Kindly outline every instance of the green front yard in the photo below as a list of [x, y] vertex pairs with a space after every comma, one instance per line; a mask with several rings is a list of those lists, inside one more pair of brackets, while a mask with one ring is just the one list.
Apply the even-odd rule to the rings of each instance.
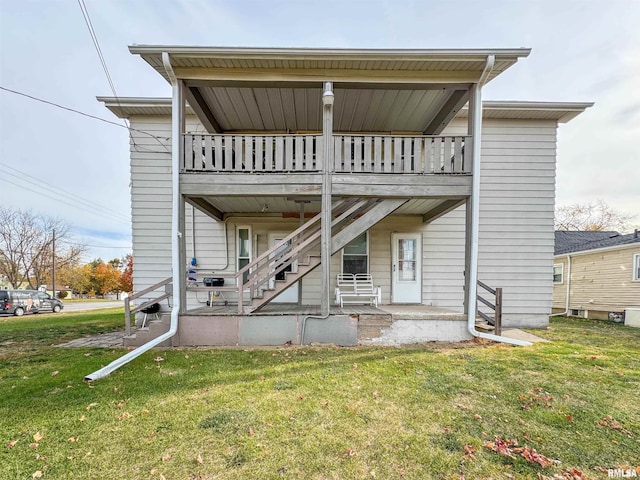
[[117, 329], [123, 325], [121, 309], [87, 313], [0, 318], [0, 478], [249, 479], [471, 479], [607, 478], [607, 468], [640, 466], [640, 330], [604, 322], [555, 318], [549, 331], [536, 333], [554, 341], [523, 348], [481, 343], [395, 348], [180, 349], [150, 351], [107, 378], [87, 385], [82, 377], [123, 354], [126, 350], [54, 348], [53, 344], [86, 334]]

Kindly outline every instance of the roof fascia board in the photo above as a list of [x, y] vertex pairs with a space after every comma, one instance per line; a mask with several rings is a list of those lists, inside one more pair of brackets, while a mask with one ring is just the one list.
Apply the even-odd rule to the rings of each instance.
[[410, 60], [421, 61], [429, 60], [484, 61], [489, 54], [498, 57], [525, 58], [530, 54], [531, 48], [479, 49], [355, 49], [289, 48], [218, 47], [155, 45], [130, 45], [129, 50], [131, 54], [147, 55], [160, 54], [164, 52], [181, 57], [211, 57], [244, 58], [258, 57], [267, 59], [286, 58], [290, 59], [295, 58], [306, 59], [311, 57], [315, 59], [382, 59], [391, 60], [395, 57], [404, 61]]
[[321, 83], [329, 78], [336, 82], [352, 83], [363, 82], [397, 83], [401, 84], [412, 83], [416, 85], [435, 83], [474, 83], [478, 81], [482, 71], [411, 71], [389, 70], [325, 69], [253, 69], [231, 68], [183, 67], [174, 67], [174, 71], [177, 77], [186, 81], [195, 80], [281, 82], [296, 81]]

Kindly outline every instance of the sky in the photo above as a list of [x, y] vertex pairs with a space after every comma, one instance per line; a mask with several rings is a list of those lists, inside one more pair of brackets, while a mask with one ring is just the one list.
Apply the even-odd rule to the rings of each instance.
[[[171, 96], [170, 85], [139, 57], [130, 54], [127, 47], [133, 44], [154, 44], [271, 47], [418, 48], [533, 48], [530, 54], [483, 89], [484, 100], [511, 100], [596, 102], [594, 106], [569, 123], [561, 125], [558, 132], [557, 205], [592, 202], [600, 198], [617, 210], [636, 215], [634, 223], [640, 224], [640, 182], [638, 144], [640, 128], [640, 0], [546, 0], [334, 1], [84, 0], [117, 96]], [[0, 0], [0, 86], [116, 123], [105, 123], [0, 89], [0, 206], [30, 210], [61, 219], [74, 230], [74, 240], [90, 246], [84, 260], [118, 258], [131, 251], [129, 176], [129, 141], [127, 129], [94, 97], [112, 93], [77, 0]]]

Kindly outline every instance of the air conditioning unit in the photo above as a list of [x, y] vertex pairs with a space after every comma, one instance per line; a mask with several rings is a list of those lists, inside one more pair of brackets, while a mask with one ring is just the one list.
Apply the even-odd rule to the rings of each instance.
[[625, 325], [628, 326], [636, 327], [640, 328], [640, 308], [626, 308], [625, 311]]

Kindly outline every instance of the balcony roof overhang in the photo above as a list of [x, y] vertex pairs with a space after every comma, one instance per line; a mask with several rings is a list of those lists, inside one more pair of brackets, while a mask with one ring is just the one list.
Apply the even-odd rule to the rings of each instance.
[[496, 58], [488, 82], [530, 53], [530, 49], [352, 49], [254, 48], [141, 45], [130, 47], [131, 53], [139, 55], [169, 82], [162, 57], [163, 53], [168, 53], [173, 73], [185, 83], [187, 99], [195, 113], [210, 132], [255, 131], [320, 131], [322, 82], [333, 81], [335, 94], [334, 131], [439, 133], [467, 102], [470, 85], [479, 81], [489, 56]]

